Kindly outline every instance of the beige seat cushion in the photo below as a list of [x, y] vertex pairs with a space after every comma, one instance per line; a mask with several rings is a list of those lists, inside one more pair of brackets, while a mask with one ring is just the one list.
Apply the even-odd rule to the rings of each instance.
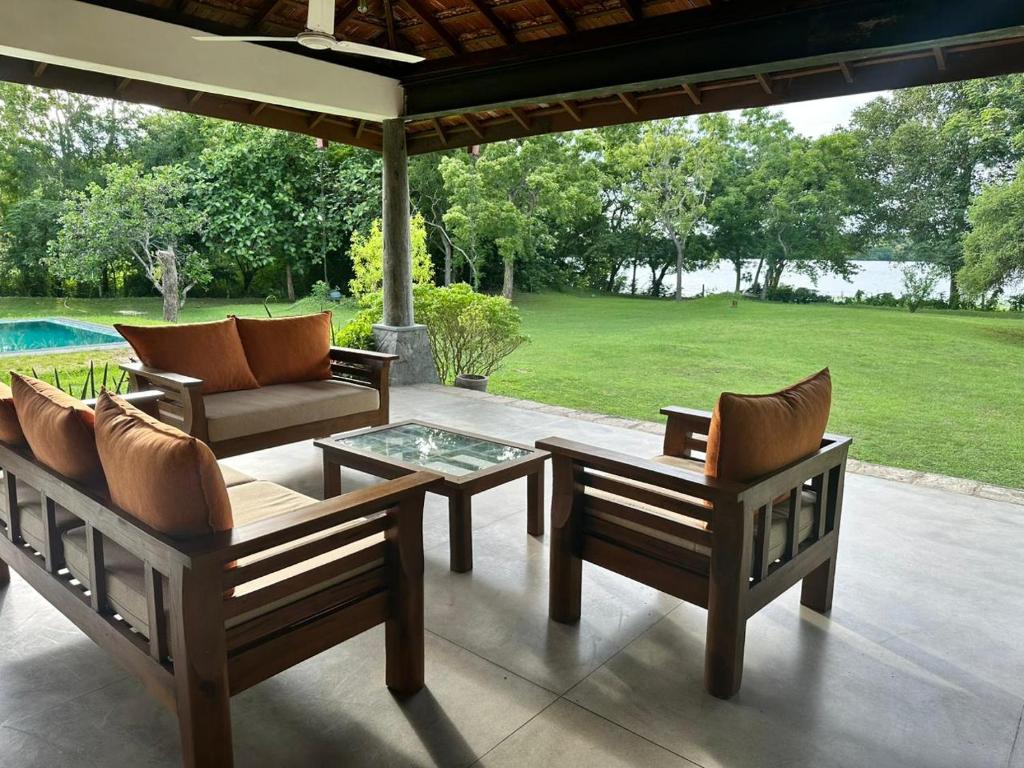
[[[148, 610], [145, 596], [143, 563], [114, 542], [106, 540], [104, 546], [108, 596], [112, 605], [123, 618], [145, 637], [149, 635]], [[228, 487], [235, 525], [240, 526], [279, 514], [285, 514], [315, 503], [315, 499], [270, 482], [252, 481]], [[343, 547], [238, 586], [234, 591], [235, 596], [244, 595], [353, 553], [384, 540], [383, 534], [376, 534]], [[383, 564], [382, 559], [337, 575], [278, 601], [233, 618], [226, 623], [229, 628], [238, 625]], [[65, 555], [68, 569], [86, 588], [90, 587], [84, 528], [64, 533]], [[236, 565], [244, 565], [296, 545], [289, 544], [255, 555], [240, 559]], [[360, 521], [353, 522], [301, 539], [297, 543], [328, 535]]]
[[225, 485], [229, 489], [234, 486], [252, 482], [256, 479], [222, 462], [219, 463]]
[[[43, 553], [45, 549], [45, 541], [41, 495], [40, 492], [18, 479], [16, 483], [22, 537], [36, 552]], [[58, 532], [62, 533], [72, 528], [83, 525], [83, 521], [76, 517], [69, 511], [59, 505], [55, 506], [55, 516]]]
[[322, 380], [273, 385], [255, 389], [219, 393], [204, 397], [204, 401], [210, 441], [218, 442], [246, 436], [374, 410], [379, 407], [379, 392], [374, 389], [336, 380]]
[[[705, 556], [711, 556], [711, 549], [683, 538], [596, 510], [589, 513], [598, 518]], [[607, 492], [587, 487], [586, 494], [602, 498], [677, 522], [704, 530], [708, 528], [709, 523]], [[776, 503], [773, 507], [769, 561], [777, 560], [784, 552], [788, 516], [788, 502]], [[803, 543], [812, 535], [815, 494], [806, 491], [802, 494], [798, 535], [798, 542]], [[654, 462], [694, 472], [703, 477], [705, 465], [701, 461], [670, 456], [655, 457]], [[618, 480], [649, 489], [666, 496], [698, 504], [705, 505], [700, 499], [649, 485], [616, 477]]]

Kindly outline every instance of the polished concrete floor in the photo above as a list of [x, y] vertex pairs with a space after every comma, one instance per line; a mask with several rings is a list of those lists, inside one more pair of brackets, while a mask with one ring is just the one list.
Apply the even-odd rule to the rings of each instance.
[[[749, 624], [743, 689], [727, 703], [702, 691], [704, 612], [590, 565], [584, 567], [584, 616], [577, 627], [547, 621], [547, 540], [526, 535], [524, 480], [477, 497], [474, 513], [475, 569], [458, 575], [448, 570], [447, 510], [443, 499], [431, 497], [426, 516], [427, 689], [407, 701], [396, 701], [383, 685], [383, 632], [374, 629], [241, 694], [233, 700], [234, 746], [238, 766], [756, 766], [766, 768], [888, 766], [1024, 768], [1024, 507], [870, 477], [848, 476], [834, 609], [827, 618], [801, 608], [795, 588], [757, 615]], [[173, 766], [179, 763], [176, 722], [130, 677], [15, 575], [10, 587], [0, 590], [0, 765], [9, 768], [36, 766]], [[657, 454], [660, 440], [654, 435], [461, 396], [436, 388], [403, 388], [394, 393], [393, 418], [419, 417], [522, 441], [558, 434], [641, 455]], [[296, 445], [230, 460], [238, 469], [317, 495], [321, 484], [319, 456], [310, 445]], [[348, 488], [370, 482], [366, 477], [345, 475]]]

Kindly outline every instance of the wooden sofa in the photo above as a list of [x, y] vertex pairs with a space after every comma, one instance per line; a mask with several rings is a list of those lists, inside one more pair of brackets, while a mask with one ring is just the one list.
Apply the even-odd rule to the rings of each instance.
[[662, 456], [648, 460], [559, 438], [540, 440], [536, 446], [551, 452], [553, 464], [550, 558], [550, 618], [560, 622], [575, 622], [581, 618], [582, 561], [589, 561], [708, 610], [704, 678], [707, 692], [728, 699], [740, 689], [747, 619], [802, 579], [801, 604], [824, 614], [831, 608], [849, 438], [826, 434], [816, 452], [747, 484], [706, 477], [704, 464], [712, 413], [674, 407], [661, 410], [668, 417]]
[[[0, 445], [0, 585], [9, 582], [9, 567], [144, 683], [149, 692], [178, 716], [184, 765], [222, 767], [233, 765], [229, 697], [380, 623], [386, 624], [386, 683], [395, 693], [410, 694], [424, 686], [422, 514], [424, 495], [440, 478], [421, 472], [321, 502], [270, 483], [256, 481], [230, 469], [223, 472], [235, 523], [232, 529], [182, 540], [162, 534], [111, 503], [107, 498], [47, 468], [26, 449]], [[136, 406], [153, 414], [167, 393], [160, 391], [130, 395]]]
[[387, 424], [389, 417], [389, 374], [394, 355], [331, 346], [331, 313], [321, 312], [307, 315], [261, 319], [231, 316], [219, 321], [161, 326], [115, 325], [116, 330], [129, 342], [141, 362], [125, 365], [133, 391], [154, 388], [165, 393], [158, 406], [160, 419], [205, 442], [219, 458], [359, 428]]

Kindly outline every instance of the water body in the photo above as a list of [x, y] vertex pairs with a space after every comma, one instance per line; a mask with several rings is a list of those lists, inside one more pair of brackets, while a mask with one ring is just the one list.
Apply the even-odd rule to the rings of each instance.
[[57, 320], [29, 320], [27, 321], [8, 321], [0, 322], [0, 353], [68, 348], [123, 343], [123, 339], [112, 330], [107, 331], [64, 322]]
[[[869, 296], [888, 292], [898, 297], [905, 293], [902, 280], [901, 263], [881, 261], [853, 261], [859, 270], [848, 281], [834, 275], [820, 275], [816, 283], [808, 276], [792, 271], [783, 272], [782, 283], [796, 287], [812, 288], [823, 294], [839, 299], [853, 297], [859, 289]], [[689, 297], [709, 293], [732, 292], [735, 286], [735, 273], [731, 263], [723, 263], [714, 268], [685, 273], [683, 277], [683, 295]], [[651, 281], [649, 269], [641, 268], [637, 270], [637, 292], [646, 294]], [[1008, 285], [1003, 296], [1013, 296], [1024, 292], [1024, 280]], [[945, 299], [948, 295], [948, 280], [941, 280], [931, 297]], [[674, 291], [675, 281], [674, 271], [666, 275], [663, 285], [670, 293]], [[631, 268], [627, 268], [620, 274], [625, 280], [624, 292], [630, 292]], [[745, 265], [744, 272], [752, 275], [758, 264], [753, 261]], [[744, 290], [749, 286], [751, 278], [745, 276], [742, 282]]]

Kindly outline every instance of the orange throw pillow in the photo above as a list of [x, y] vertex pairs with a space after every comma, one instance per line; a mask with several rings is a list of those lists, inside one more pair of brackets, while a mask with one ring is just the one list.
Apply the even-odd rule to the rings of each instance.
[[258, 384], [248, 365], [234, 319], [205, 323], [159, 326], [137, 326], [114, 324], [115, 328], [130, 344], [143, 364], [154, 369], [190, 376], [203, 381], [202, 392], [206, 394], [257, 388]]
[[232, 512], [222, 473], [210, 448], [201, 441], [150, 417], [122, 399], [104, 391], [98, 399], [96, 410], [96, 441], [113, 503], [149, 526], [174, 538], [185, 538], [233, 528]]
[[828, 422], [831, 400], [831, 382], [828, 368], [774, 394], [756, 395], [722, 394], [714, 410], [709, 431], [705, 473], [709, 476], [740, 482], [748, 482], [777, 470], [818, 450]]
[[236, 318], [238, 331], [249, 366], [261, 386], [284, 383], [327, 379], [331, 376], [329, 350], [331, 343], [331, 315], [328, 311], [312, 315], [277, 319], [252, 319]]
[[37, 460], [60, 474], [97, 490], [105, 489], [104, 475], [96, 447], [93, 411], [81, 402], [51, 385], [39, 380], [11, 373], [11, 388], [19, 422], [29, 447]]
[[19, 447], [25, 445], [26, 441], [16, 411], [11, 388], [4, 384], [0, 383], [0, 442], [10, 446]]

